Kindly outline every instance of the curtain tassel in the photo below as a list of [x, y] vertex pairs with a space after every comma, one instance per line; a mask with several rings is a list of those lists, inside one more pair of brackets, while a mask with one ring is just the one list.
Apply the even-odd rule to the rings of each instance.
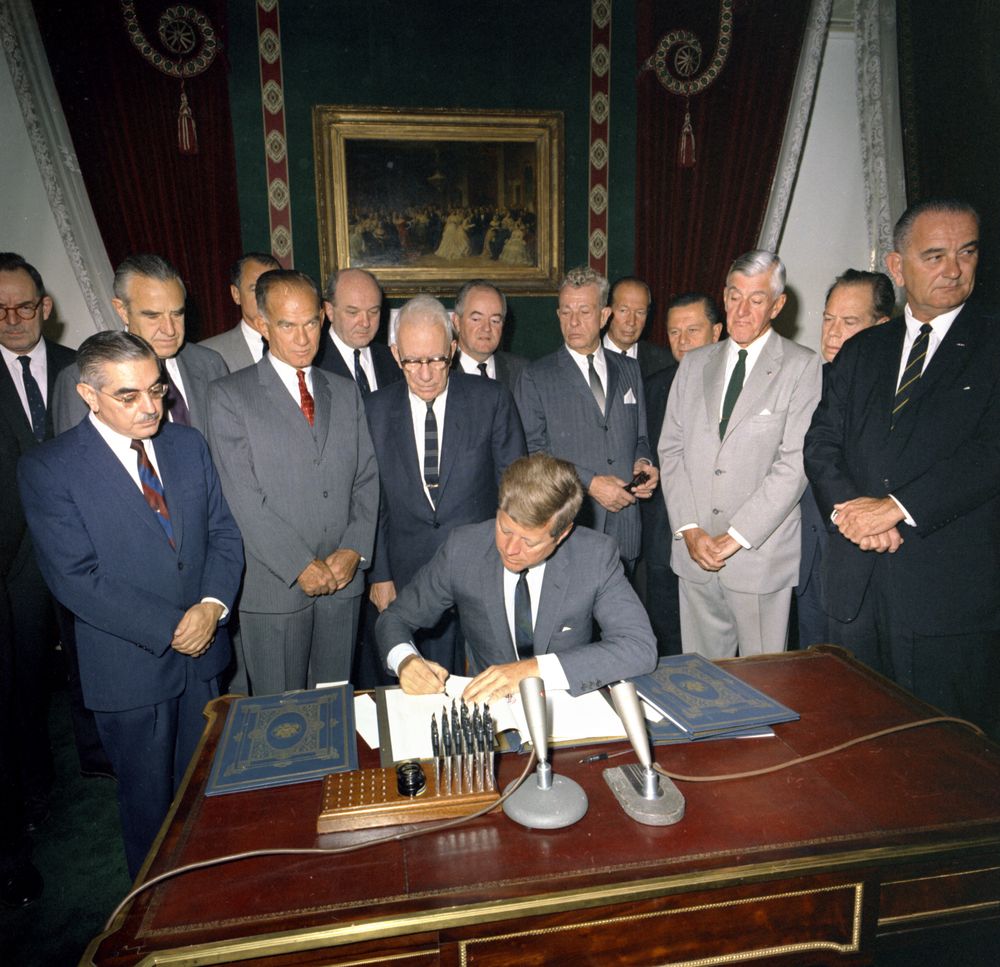
[[178, 123], [178, 138], [179, 150], [182, 155], [194, 155], [198, 153], [198, 147], [196, 126], [184, 87], [182, 82]]
[[694, 167], [696, 162], [695, 139], [689, 109], [689, 102], [685, 102], [685, 114], [680, 139], [678, 157], [679, 167], [686, 168]]

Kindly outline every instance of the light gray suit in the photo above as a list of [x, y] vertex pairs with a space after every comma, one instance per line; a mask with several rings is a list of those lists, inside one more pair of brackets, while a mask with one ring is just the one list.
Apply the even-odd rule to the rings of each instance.
[[675, 536], [670, 565], [681, 581], [681, 617], [683, 648], [716, 657], [753, 653], [784, 650], [791, 588], [797, 583], [800, 552], [800, 515], [798, 502], [806, 486], [802, 455], [804, 435], [821, 394], [821, 359], [813, 352], [771, 332], [747, 378], [721, 441], [718, 433], [730, 340], [689, 351], [681, 362], [669, 397], [659, 448], [664, 495], [672, 531], [693, 523], [714, 537], [733, 529], [752, 546], [738, 550], [719, 572], [705, 571], [692, 560], [683, 539]]
[[[185, 400], [191, 417], [191, 425], [207, 436], [208, 414], [208, 387], [211, 382], [228, 374], [229, 370], [219, 354], [200, 345], [185, 343], [176, 356], [183, 383]], [[79, 367], [74, 363], [63, 370], [57, 379], [54, 390], [53, 407], [54, 428], [57, 435], [79, 423], [89, 412], [87, 405], [77, 392], [76, 386], [79, 381]]]
[[[625, 678], [651, 673], [657, 662], [656, 642], [643, 607], [625, 577], [614, 539], [577, 526], [546, 562], [534, 630], [535, 654], [557, 653], [573, 694], [581, 694]], [[495, 521], [457, 527], [430, 561], [422, 567], [380, 617], [375, 631], [383, 661], [394, 646], [411, 640], [416, 629], [432, 627], [448, 607], [457, 606], [465, 638], [470, 674], [474, 675], [493, 665], [517, 660], [504, 603], [502, 563], [495, 542]], [[594, 622], [601, 627], [601, 639], [594, 641]]]
[[[595, 475], [614, 475], [627, 482], [632, 479], [634, 463], [641, 458], [652, 460], [647, 436], [644, 397], [638, 362], [618, 353], [604, 352], [608, 370], [605, 413], [601, 413], [586, 379], [571, 357], [568, 348], [564, 347], [532, 363], [523, 371], [515, 389], [515, 396], [525, 433], [529, 453], [542, 451], [573, 463], [586, 491]], [[610, 512], [588, 495], [576, 522], [613, 536], [617, 540], [622, 559], [627, 562], [638, 559], [641, 545], [641, 523], [638, 502], [618, 512]]]
[[221, 355], [231, 373], [254, 365], [254, 359], [243, 333], [241, 324], [239, 322], [235, 327], [201, 341], [197, 344], [212, 350]]
[[[257, 364], [214, 383], [210, 390], [209, 439], [225, 495], [244, 537], [247, 565], [240, 606], [243, 643], [253, 694], [266, 694], [349, 677], [358, 610], [364, 586], [363, 569], [371, 558], [379, 501], [377, 466], [359, 391], [352, 381], [311, 368], [316, 420], [311, 428], [297, 403], [281, 381], [268, 355]], [[333, 595], [307, 596], [296, 581], [312, 560], [324, 559], [340, 547], [356, 550], [363, 560], [351, 584]]]

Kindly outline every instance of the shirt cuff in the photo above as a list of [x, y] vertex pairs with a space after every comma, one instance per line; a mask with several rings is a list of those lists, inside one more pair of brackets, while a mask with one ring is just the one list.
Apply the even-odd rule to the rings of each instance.
[[892, 499], [904, 516], [905, 523], [912, 527], [916, 527], [917, 525], [901, 502], [896, 497], [891, 494], [887, 495]]
[[735, 540], [745, 549], [752, 549], [752, 545], [734, 528], [730, 527], [727, 532], [731, 537]]
[[218, 621], [220, 623], [226, 619], [230, 613], [229, 610], [221, 600], [210, 596], [207, 596], [202, 598], [200, 603], [214, 603], [220, 605], [223, 609]]
[[552, 652], [535, 656], [538, 666], [540, 675], [546, 688], [564, 690], [568, 690], [570, 686], [568, 680], [557, 655]]
[[418, 651], [415, 647], [412, 642], [404, 642], [393, 647], [388, 654], [386, 660], [386, 664], [389, 670], [398, 678], [398, 670], [404, 659], [408, 658], [412, 655], [419, 655]]
[[697, 528], [699, 525], [695, 523], [689, 523], [677, 528], [674, 532], [675, 539], [680, 539], [684, 531], [685, 531]]

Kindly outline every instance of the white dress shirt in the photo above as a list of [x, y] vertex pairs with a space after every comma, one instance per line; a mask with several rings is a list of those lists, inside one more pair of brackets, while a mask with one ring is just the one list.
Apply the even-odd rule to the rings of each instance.
[[[480, 361], [471, 356], [466, 353], [458, 350], [458, 362], [462, 371], [468, 374], [482, 378], [482, 374], [479, 369]], [[485, 360], [486, 368], [486, 375], [491, 379], [497, 379], [495, 358], [492, 354]]]
[[[270, 354], [268, 358], [280, 380], [294, 400], [297, 406], [301, 406], [301, 396], [298, 381], [298, 369]], [[312, 396], [313, 394], [312, 366], [303, 368], [307, 388]]]
[[622, 350], [611, 338], [610, 334], [606, 333], [603, 339], [603, 347], [608, 351], [625, 355], [632, 359], [638, 361], [638, 342], [634, 343], [626, 350]]
[[[344, 362], [352, 379], [354, 379], [355, 367], [355, 350], [340, 339], [331, 327], [329, 331], [330, 338]], [[379, 389], [373, 363], [372, 354], [369, 346], [360, 349], [359, 360], [362, 368], [368, 380], [370, 389], [374, 391]]]
[[[186, 404], [190, 407], [188, 403], [188, 398], [178, 362], [176, 356], [164, 360], [165, 367], [172, 381]], [[173, 418], [169, 408], [165, 407], [167, 419], [173, 422]]]
[[[593, 354], [595, 368], [601, 380], [602, 386], [607, 398], [608, 378], [608, 370], [603, 347], [599, 344]], [[567, 349], [571, 358], [580, 370], [587, 385], [589, 388], [589, 367], [587, 355], [576, 352], [567, 345]]]
[[241, 319], [240, 324], [240, 330], [246, 344], [255, 364], [259, 362], [263, 356], [264, 350], [264, 341], [262, 336], [258, 331], [248, 324], [245, 319]]
[[9, 371], [30, 426], [31, 422], [30, 410], [24, 385], [23, 370], [22, 365], [19, 361], [19, 356], [24, 355], [29, 356], [31, 361], [30, 366], [31, 372], [39, 386], [43, 401], [48, 406], [47, 354], [43, 338], [27, 353], [15, 353], [0, 345], [0, 354]]
[[[538, 664], [539, 674], [547, 688], [564, 690], [569, 688], [569, 683], [558, 656], [553, 653], [545, 653], [535, 656]], [[516, 588], [520, 574], [503, 568], [503, 588], [505, 612], [512, 642], [516, 642], [516, 635], [514, 613]], [[536, 623], [546, 563], [545, 560], [527, 571], [527, 581], [531, 607], [532, 627]], [[387, 666], [398, 678], [398, 670], [404, 659], [419, 653], [412, 641], [398, 644], [392, 648], [387, 656]], [[521, 660], [516, 649], [516, 644], [513, 644], [510, 662]]]

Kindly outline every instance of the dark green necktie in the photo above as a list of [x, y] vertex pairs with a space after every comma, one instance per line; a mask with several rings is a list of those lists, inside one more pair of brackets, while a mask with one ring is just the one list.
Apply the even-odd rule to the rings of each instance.
[[730, 378], [726, 391], [723, 404], [722, 415], [719, 426], [720, 441], [724, 437], [731, 415], [742, 389], [745, 376], [746, 366], [747, 350], [742, 349], [738, 351], [738, 359]]

